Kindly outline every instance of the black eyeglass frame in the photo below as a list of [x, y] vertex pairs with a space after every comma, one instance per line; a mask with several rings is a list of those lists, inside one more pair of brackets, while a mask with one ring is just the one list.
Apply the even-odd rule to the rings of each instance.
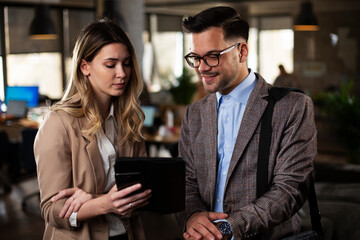
[[[207, 54], [202, 57], [193, 53], [190, 53], [188, 54], [184, 57], [188, 65], [193, 68], [198, 68], [200, 65], [200, 60], [204, 60], [203, 61], [207, 66], [211, 67], [215, 67], [219, 65], [220, 61], [219, 57], [224, 54], [241, 45], [241, 42], [239, 42], [223, 50], [222, 50], [218, 53], [213, 53]], [[207, 62], [205, 58], [211, 56], [218, 58], [217, 59], [217, 64], [211, 65]], [[188, 59], [192, 57], [196, 57], [197, 61], [198, 59], [198, 63], [199, 64], [195, 65], [195, 61], [192, 62]]]

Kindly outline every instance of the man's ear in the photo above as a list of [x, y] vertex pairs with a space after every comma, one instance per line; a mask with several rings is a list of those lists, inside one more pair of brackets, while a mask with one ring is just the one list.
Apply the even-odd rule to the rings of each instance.
[[246, 62], [248, 54], [248, 47], [247, 43], [243, 42], [245, 43], [243, 43], [239, 46], [240, 48], [240, 63]]
[[89, 67], [90, 69], [89, 63], [83, 59], [82, 59], [81, 63], [80, 68], [82, 72], [85, 76], [89, 76], [90, 74]]

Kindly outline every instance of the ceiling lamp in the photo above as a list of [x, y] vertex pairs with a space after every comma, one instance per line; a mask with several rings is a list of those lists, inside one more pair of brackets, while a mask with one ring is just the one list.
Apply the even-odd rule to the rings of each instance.
[[312, 4], [312, 3], [308, 1], [301, 3], [301, 9], [300, 14], [296, 17], [295, 21], [294, 30], [297, 31], [318, 31], [319, 29], [317, 19], [313, 11]]
[[35, 7], [35, 16], [32, 22], [31, 22], [29, 34], [31, 39], [56, 39], [57, 37], [56, 33], [55, 28], [50, 18], [49, 9], [49, 7], [41, 4]]

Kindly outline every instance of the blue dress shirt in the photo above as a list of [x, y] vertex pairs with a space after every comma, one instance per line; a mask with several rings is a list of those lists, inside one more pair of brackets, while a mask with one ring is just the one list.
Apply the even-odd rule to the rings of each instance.
[[216, 186], [215, 199], [214, 212], [223, 212], [223, 201], [226, 181], [231, 158], [238, 133], [248, 99], [256, 84], [256, 77], [253, 71], [249, 68], [249, 75], [234, 89], [230, 93], [226, 95], [216, 92], [218, 107], [218, 119], [217, 154], [218, 168]]

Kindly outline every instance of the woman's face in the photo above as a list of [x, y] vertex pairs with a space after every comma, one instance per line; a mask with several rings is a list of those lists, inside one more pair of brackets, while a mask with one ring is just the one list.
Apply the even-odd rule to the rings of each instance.
[[91, 62], [87, 62], [82, 59], [81, 70], [84, 75], [88, 76], [89, 81], [98, 100], [103, 104], [109, 104], [112, 97], [116, 97], [123, 94], [130, 78], [132, 65], [132, 59], [127, 47], [123, 44], [119, 43], [112, 43], [102, 47]]

